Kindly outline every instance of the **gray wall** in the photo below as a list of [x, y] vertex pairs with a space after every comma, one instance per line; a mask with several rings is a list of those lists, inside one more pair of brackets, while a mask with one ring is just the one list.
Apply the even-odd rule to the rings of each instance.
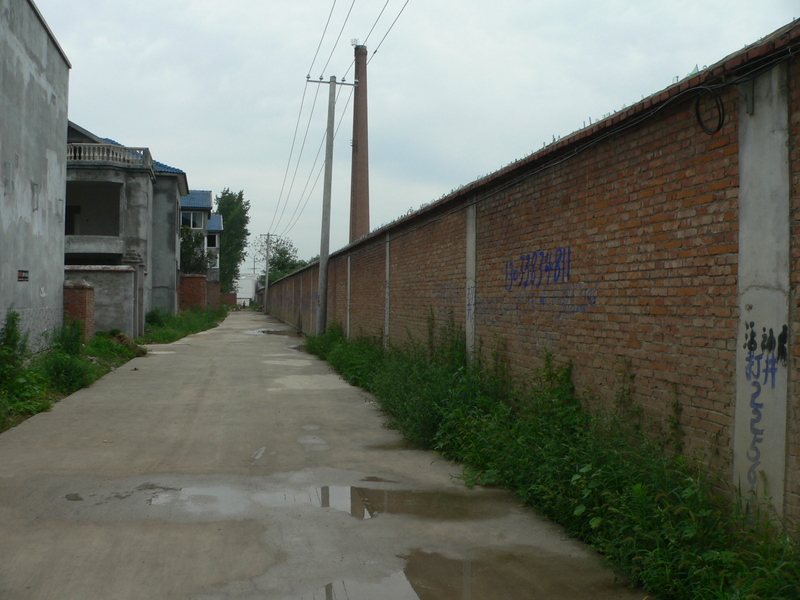
[[[0, 320], [4, 321], [10, 308], [18, 312], [34, 346], [39, 346], [42, 333], [62, 323], [63, 307], [63, 288], [64, 214], [69, 63], [33, 5], [26, 0], [0, 0], [0, 144]], [[18, 281], [18, 271], [28, 271], [29, 282]]]
[[134, 338], [141, 334], [139, 323], [139, 313], [136, 300], [137, 292], [137, 268], [133, 266], [80, 266], [66, 269], [68, 278], [73, 281], [85, 282], [94, 287], [95, 291], [95, 331], [108, 331], [117, 328], [130, 337]]
[[179, 280], [180, 193], [178, 178], [174, 176], [158, 174], [153, 193], [152, 253], [152, 267], [149, 273], [152, 289], [152, 299], [151, 308], [158, 308], [169, 314], [176, 314], [178, 306], [177, 292]]

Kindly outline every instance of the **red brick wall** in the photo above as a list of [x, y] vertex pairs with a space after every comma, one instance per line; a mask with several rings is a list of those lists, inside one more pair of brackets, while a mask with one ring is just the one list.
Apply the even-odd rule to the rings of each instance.
[[465, 212], [459, 211], [445, 216], [430, 215], [422, 222], [411, 221], [405, 229], [392, 234], [391, 242], [389, 287], [390, 299], [389, 339], [398, 344], [410, 336], [423, 340], [427, 334], [429, 321], [432, 316], [437, 326], [449, 321], [463, 325], [465, 320], [466, 270], [465, 262], [466, 230]]
[[[738, 323], [738, 128], [739, 90], [733, 86], [718, 90], [727, 115], [723, 129], [710, 136], [698, 125], [693, 99], [679, 99], [652, 116], [608, 137], [598, 137], [573, 155], [577, 142], [554, 148], [480, 182], [333, 255], [328, 320], [347, 322], [346, 261], [351, 260], [350, 334], [380, 334], [384, 329], [385, 241], [390, 238], [389, 338], [400, 343], [410, 335], [422, 338], [431, 311], [439, 323], [451, 317], [464, 324], [466, 205], [475, 202], [477, 258], [475, 324], [477, 337], [487, 352], [501, 346], [516, 376], [523, 379], [539, 366], [545, 350], [561, 361], [572, 361], [576, 390], [589, 405], [611, 407], [624, 394], [645, 409], [646, 416], [666, 429], [678, 405], [688, 453], [702, 457], [730, 482], [732, 459]], [[795, 58], [790, 64], [791, 132], [793, 336], [800, 336], [800, 62]], [[800, 520], [800, 345], [790, 341], [792, 356], [787, 434], [786, 517]], [[285, 290], [296, 284], [296, 276], [280, 283]], [[563, 156], [542, 170], [543, 161]], [[609, 129], [606, 124], [593, 135], [601, 136]]]
[[85, 284], [78, 284], [67, 282], [64, 286], [64, 321], [65, 325], [73, 321], [81, 321], [83, 328], [83, 340], [85, 344], [94, 337], [94, 318], [95, 300], [94, 289], [91, 285]]
[[218, 310], [221, 305], [221, 293], [220, 291], [221, 287], [219, 281], [207, 281], [207, 306], [214, 310]]
[[179, 310], [185, 310], [194, 307], [206, 308], [207, 304], [207, 283], [205, 275], [191, 274], [182, 274], [179, 289]]
[[221, 294], [221, 304], [229, 307], [233, 307], [237, 305], [237, 296], [235, 292], [231, 292], [227, 293]]
[[[385, 310], [385, 240], [383, 236], [379, 236], [371, 242], [355, 249], [350, 253], [351, 267], [350, 332], [351, 336], [367, 335], [372, 336], [380, 335], [384, 332]], [[346, 261], [346, 257], [337, 257], [337, 260]]]

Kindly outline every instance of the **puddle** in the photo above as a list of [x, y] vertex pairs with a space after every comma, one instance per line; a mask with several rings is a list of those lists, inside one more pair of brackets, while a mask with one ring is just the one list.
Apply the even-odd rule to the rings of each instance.
[[415, 550], [409, 555], [401, 557], [407, 561], [405, 569], [372, 583], [346, 579], [329, 583], [323, 588], [296, 597], [291, 600], [373, 600], [377, 598], [384, 600], [507, 600], [511, 598], [540, 598], [550, 600], [642, 600], [648, 596], [642, 590], [631, 590], [614, 581], [613, 575], [598, 568], [587, 568], [586, 561], [543, 553], [537, 555], [512, 552], [483, 552], [475, 559], [461, 560], [448, 558], [440, 554]]
[[483, 492], [479, 494], [464, 494], [449, 492], [374, 489], [365, 487], [331, 486], [314, 487], [297, 490], [254, 491], [228, 486], [199, 486], [180, 489], [157, 487], [147, 502], [152, 506], [168, 506], [172, 509], [182, 509], [194, 515], [221, 515], [226, 517], [243, 516], [261, 512], [265, 508], [275, 508], [305, 506], [317, 508], [329, 508], [346, 513], [360, 520], [370, 519], [382, 514], [396, 514], [443, 521], [458, 520], [479, 520], [503, 517], [510, 511], [512, 497], [505, 492]]
[[244, 334], [251, 335], [260, 335], [264, 334], [298, 338], [302, 337], [299, 333], [293, 330], [272, 329], [266, 328], [260, 329], [243, 331]]
[[83, 501], [84, 499], [80, 494], [74, 493], [69, 494], [65, 495], [65, 499], [72, 502], [77, 501]]
[[648, 595], [640, 590], [632, 590], [615, 581], [613, 574], [605, 570], [587, 565], [585, 558], [575, 558], [543, 552], [532, 554], [521, 548], [519, 552], [510, 551], [482, 552], [476, 559], [464, 560], [451, 559], [436, 553], [429, 553], [417, 550], [405, 557], [407, 564], [403, 572], [420, 600], [505, 600], [509, 598], [546, 598], [550, 600], [583, 600], [588, 597], [597, 600], [642, 600]]

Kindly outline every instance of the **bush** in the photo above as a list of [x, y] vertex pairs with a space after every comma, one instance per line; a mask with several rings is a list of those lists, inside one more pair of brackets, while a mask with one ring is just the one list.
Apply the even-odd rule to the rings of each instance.
[[188, 335], [207, 330], [216, 326], [227, 316], [227, 307], [222, 307], [218, 310], [193, 308], [176, 315], [168, 315], [157, 310], [151, 311], [147, 314], [146, 319], [147, 324], [144, 336], [136, 341], [140, 343], [171, 343]]
[[80, 356], [83, 345], [83, 324], [79, 321], [73, 321], [72, 323], [56, 329], [50, 334], [49, 339], [51, 348], [70, 356]]
[[90, 385], [97, 379], [100, 374], [91, 362], [84, 357], [68, 354], [54, 348], [37, 359], [36, 365], [47, 380], [48, 387], [54, 393], [60, 396], [66, 396]]
[[800, 599], [800, 548], [781, 527], [765, 518], [756, 509], [717, 494], [714, 477], [698, 463], [670, 450], [682, 447], [675, 431], [653, 438], [637, 425], [641, 411], [629, 403], [620, 403], [621, 413], [589, 414], [574, 394], [570, 365], [557, 365], [550, 355], [545, 355], [542, 368], [523, 390], [514, 387], [497, 355], [492, 366], [478, 359], [467, 363], [461, 331], [450, 325], [436, 333], [431, 325], [427, 344], [410, 342], [402, 348], [383, 349], [380, 339], [360, 338], [349, 342], [335, 331], [307, 339], [307, 348], [325, 356], [343, 377], [372, 391], [388, 417], [388, 425], [401, 430], [408, 440], [464, 463], [466, 484], [501, 485], [514, 491], [519, 498], [599, 550], [610, 565], [663, 600], [691, 598], [717, 600]]

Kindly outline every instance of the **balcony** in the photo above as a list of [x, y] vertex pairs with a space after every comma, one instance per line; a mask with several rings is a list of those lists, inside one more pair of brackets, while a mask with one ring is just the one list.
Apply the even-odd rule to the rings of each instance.
[[125, 242], [123, 238], [113, 236], [91, 235], [67, 235], [65, 242], [65, 253], [70, 254], [105, 254], [122, 255], [125, 251]]
[[67, 160], [69, 166], [77, 166], [93, 164], [116, 165], [127, 167], [138, 167], [153, 170], [153, 160], [148, 148], [127, 147], [113, 144], [69, 143], [68, 148]]

